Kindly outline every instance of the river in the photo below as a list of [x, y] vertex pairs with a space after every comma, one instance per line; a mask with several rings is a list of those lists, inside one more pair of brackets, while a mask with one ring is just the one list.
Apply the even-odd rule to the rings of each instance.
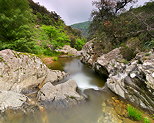
[[76, 80], [78, 86], [80, 90], [84, 92], [88, 97], [88, 100], [84, 103], [68, 108], [58, 109], [54, 109], [41, 112], [37, 112], [29, 114], [27, 114], [23, 116], [19, 115], [15, 115], [7, 117], [6, 122], [7, 123], [100, 123], [99, 120], [102, 116], [103, 111], [102, 110], [102, 104], [106, 101], [111, 99], [113, 95], [113, 94], [108, 91], [96, 91], [100, 88], [103, 88], [105, 81], [101, 78], [92, 70], [87, 66], [81, 63], [79, 59], [77, 58], [59, 58], [59, 60], [49, 65], [49, 68], [59, 70], [63, 70], [71, 75], [66, 79], [71, 79]]

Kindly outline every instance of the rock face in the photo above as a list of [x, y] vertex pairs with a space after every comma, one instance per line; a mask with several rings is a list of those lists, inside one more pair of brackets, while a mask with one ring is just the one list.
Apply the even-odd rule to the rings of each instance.
[[65, 54], [66, 54], [74, 56], [80, 56], [81, 55], [81, 51], [77, 51], [77, 50], [73, 48], [68, 45], [66, 45], [61, 49], [59, 49], [55, 51], [61, 52]]
[[61, 71], [48, 69], [45, 64], [43, 64], [41, 60], [37, 57], [36, 56], [31, 54], [18, 52], [7, 49], [7, 50], [0, 51], [0, 110], [4, 110], [8, 108], [20, 108], [25, 102], [30, 105], [33, 102], [29, 102], [30, 98], [32, 98], [28, 94], [33, 95], [34, 92], [39, 97], [38, 101], [37, 96], [33, 99], [37, 101], [36, 102], [32, 104], [36, 104], [39, 105], [39, 101], [50, 102], [54, 101], [60, 100], [64, 102], [69, 105], [70, 104], [72, 100], [76, 100], [74, 104], [77, 104], [77, 100], [82, 100], [82, 96], [79, 95], [76, 91], [77, 86], [75, 81], [71, 80], [64, 83], [59, 84], [55, 85], [51, 84], [54, 82], [57, 82], [65, 78], [68, 74], [64, 72]]
[[88, 42], [83, 46], [82, 51], [81, 61], [84, 63], [88, 64], [88, 65], [92, 66], [95, 61], [95, 57], [94, 52], [92, 46], [93, 48], [93, 40], [92, 40]]
[[16, 109], [20, 107], [26, 102], [27, 98], [27, 97], [22, 94], [16, 93], [17, 92], [7, 91], [1, 91], [0, 94], [0, 110], [3, 111], [8, 108], [11, 108]]
[[[82, 60], [86, 63], [90, 63], [94, 69], [102, 75], [108, 75], [107, 83], [106, 84], [109, 89], [118, 95], [125, 99], [130, 101], [135, 104], [141, 107], [150, 111], [154, 112], [154, 52], [152, 51], [151, 51], [147, 53], [143, 53], [137, 54], [137, 56], [132, 60], [128, 63], [123, 57], [120, 52], [120, 48], [117, 48], [112, 51], [97, 58], [94, 62], [90, 62], [86, 59]], [[89, 50], [90, 48], [86, 49], [83, 54], [89, 54]], [[90, 58], [94, 55], [90, 56], [87, 56]]]
[[66, 75], [66, 73], [58, 71], [53, 71], [47, 68], [45, 64], [43, 64], [39, 58], [34, 55], [32, 55], [24, 53], [17, 52], [7, 49], [9, 50], [6, 50], [0, 51], [0, 90], [5, 90], [5, 91], [9, 90], [17, 92], [21, 92], [23, 88], [24, 89], [30, 86], [36, 86], [42, 83], [58, 81], [56, 80], [61, 79]]
[[146, 56], [147, 53], [143, 53], [142, 55], [137, 55], [135, 59], [132, 60], [129, 64], [125, 65], [123, 63], [115, 62], [115, 65], [118, 64], [119, 68], [116, 69], [116, 71], [111, 72], [107, 81], [107, 85], [111, 90], [125, 99], [126, 99], [141, 107], [149, 110], [154, 112], [154, 75], [153, 77], [154, 71], [154, 67], [153, 69], [154, 61], [154, 53], [150, 52], [149, 51], [149, 56]]
[[[79, 95], [76, 91], [77, 89], [77, 85], [75, 81], [73, 80], [68, 80], [67, 82], [54, 86], [49, 82], [44, 85], [41, 89], [38, 94], [39, 100], [45, 102], [51, 102], [60, 104], [65, 105], [67, 105], [68, 104], [67, 102], [70, 102], [74, 104], [78, 103], [76, 102], [83, 99], [83, 97]], [[69, 105], [71, 104], [69, 103]]]

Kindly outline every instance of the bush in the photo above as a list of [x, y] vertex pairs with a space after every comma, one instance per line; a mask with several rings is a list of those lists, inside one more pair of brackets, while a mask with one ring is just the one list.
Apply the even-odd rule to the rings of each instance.
[[47, 34], [48, 38], [49, 41], [50, 39], [50, 44], [54, 46], [56, 48], [62, 47], [63, 46], [67, 44], [70, 44], [70, 40], [68, 36], [64, 31], [63, 33], [63, 29], [57, 28], [53, 26], [48, 26], [44, 25], [41, 27], [46, 34]]
[[127, 108], [128, 116], [134, 120], [138, 121], [143, 119], [142, 114], [139, 110], [135, 108], [130, 105], [127, 105]]
[[85, 43], [85, 39], [76, 39], [74, 48], [78, 49], [76, 50], [81, 50], [82, 48]]
[[146, 117], [142, 120], [144, 120], [144, 123], [151, 123], [151, 121]]
[[126, 46], [125, 46], [120, 49], [121, 51], [121, 53], [124, 59], [127, 59], [125, 60], [129, 61], [136, 56], [136, 54], [135, 49], [130, 48]]
[[52, 57], [53, 61], [57, 61], [58, 59], [58, 57], [53, 57], [53, 59]]

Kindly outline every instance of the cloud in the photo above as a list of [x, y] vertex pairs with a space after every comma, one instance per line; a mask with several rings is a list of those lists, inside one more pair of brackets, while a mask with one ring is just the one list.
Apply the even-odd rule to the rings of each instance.
[[[92, 1], [95, 1], [93, 0], [32, 0], [35, 2], [39, 2], [41, 6], [42, 5], [44, 6], [50, 11], [55, 11], [56, 13], [60, 15], [67, 25], [68, 25], [81, 22], [89, 20], [91, 11], [92, 11], [94, 7], [92, 5]], [[138, 0], [138, 5], [142, 5], [146, 2], [150, 0]]]
[[48, 10], [52, 11], [56, 11], [56, 13], [58, 13], [66, 23], [67, 24], [69, 25], [75, 23], [79, 22], [86, 21], [90, 18], [90, 14], [93, 8], [92, 3], [93, 0], [34, 0], [34, 2], [39, 2], [40, 4], [45, 6]]

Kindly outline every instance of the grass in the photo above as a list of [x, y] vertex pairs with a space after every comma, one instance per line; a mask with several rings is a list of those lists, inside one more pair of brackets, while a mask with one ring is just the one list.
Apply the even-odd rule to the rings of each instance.
[[142, 121], [144, 123], [151, 123], [150, 119], [147, 117], [143, 117], [143, 115], [142, 117], [143, 113], [139, 111], [139, 110], [132, 106], [128, 104], [127, 106], [127, 110], [129, 118], [131, 118], [133, 120], [138, 121]]
[[151, 123], [151, 121], [146, 117], [143, 119], [144, 123]]
[[127, 64], [130, 62], [125, 59], [120, 60], [122, 61], [118, 61], [122, 63]]
[[53, 61], [57, 61], [58, 59], [58, 57], [52, 57]]
[[138, 121], [142, 120], [143, 118], [142, 113], [137, 109], [130, 105], [127, 105], [127, 109], [128, 115], [131, 119]]

